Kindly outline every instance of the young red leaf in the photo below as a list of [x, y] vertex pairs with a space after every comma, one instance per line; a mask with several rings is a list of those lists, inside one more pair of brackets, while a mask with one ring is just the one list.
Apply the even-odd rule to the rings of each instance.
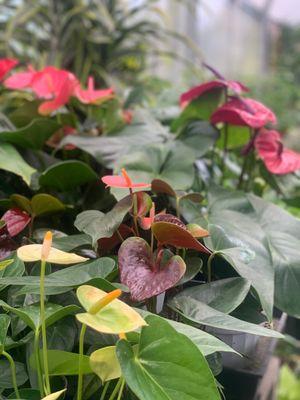
[[16, 208], [13, 208], [9, 210], [0, 218], [6, 222], [7, 229], [10, 236], [13, 237], [17, 235], [24, 230], [26, 226], [30, 223], [31, 219], [30, 215], [24, 211], [20, 209]]
[[121, 282], [129, 287], [133, 301], [141, 301], [150, 298], [159, 294], [174, 286], [181, 278], [184, 275], [186, 267], [182, 258], [178, 256], [173, 256], [162, 266], [158, 260], [153, 260], [153, 258], [150, 247], [144, 239], [136, 237], [132, 237], [123, 242], [119, 250], [118, 256]]

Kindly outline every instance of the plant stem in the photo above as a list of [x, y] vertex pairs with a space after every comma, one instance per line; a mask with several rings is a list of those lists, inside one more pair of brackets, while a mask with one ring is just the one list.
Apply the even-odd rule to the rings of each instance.
[[121, 400], [122, 395], [125, 385], [125, 379], [123, 378], [120, 379], [122, 380], [118, 395], [117, 400]]
[[227, 157], [228, 148], [228, 125], [229, 124], [225, 123], [224, 128], [224, 135], [223, 150], [222, 161], [221, 165], [222, 175], [222, 180], [224, 180], [225, 172], [226, 161]]
[[12, 380], [14, 389], [17, 399], [20, 399], [20, 395], [18, 389], [16, 375], [16, 369], [15, 364], [13, 359], [10, 355], [10, 354], [3, 350], [2, 355], [6, 357], [10, 364], [11, 370]]
[[207, 262], [207, 280], [209, 284], [211, 282], [212, 274], [212, 261], [215, 254], [216, 253], [214, 253], [210, 255]]
[[39, 340], [39, 328], [37, 328], [35, 332], [34, 339], [34, 351], [35, 361], [38, 379], [38, 384], [40, 392], [41, 397], [43, 397], [44, 396], [43, 381], [41, 369], [40, 360]]
[[181, 219], [180, 218], [180, 197], [176, 197], [176, 214], [177, 218]]
[[105, 396], [109, 387], [110, 381], [107, 381], [104, 386], [103, 390], [101, 394], [100, 400], [104, 400], [105, 398]]
[[51, 390], [49, 376], [48, 360], [47, 347], [47, 336], [46, 332], [45, 313], [45, 309], [44, 296], [45, 298], [44, 285], [45, 277], [46, 261], [41, 259], [40, 287], [40, 319], [42, 335], [42, 340], [43, 362], [44, 370], [45, 390], [47, 395], [51, 393]]
[[118, 392], [122, 383], [122, 378], [119, 378], [119, 379], [112, 393], [111, 394], [111, 395], [108, 400], [113, 400]]
[[77, 396], [77, 400], [81, 400], [82, 399], [83, 379], [83, 362], [84, 342], [84, 338], [87, 326], [84, 323], [81, 328], [80, 336], [79, 341], [79, 362], [78, 381]]

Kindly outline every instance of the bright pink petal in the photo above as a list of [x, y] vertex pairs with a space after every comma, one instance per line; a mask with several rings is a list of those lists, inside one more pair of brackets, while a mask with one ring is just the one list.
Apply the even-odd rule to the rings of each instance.
[[22, 231], [24, 230], [26, 226], [30, 223], [31, 219], [31, 217], [26, 212], [21, 210], [17, 208], [14, 208], [9, 210], [3, 215], [1, 219], [5, 221], [8, 232], [11, 237], [13, 237], [17, 235]]
[[114, 93], [113, 89], [111, 88], [99, 90], [95, 90], [94, 87], [94, 81], [92, 77], [89, 77], [88, 82], [88, 87], [86, 90], [82, 89], [80, 85], [77, 85], [74, 90], [74, 96], [78, 98], [78, 100], [82, 102], [84, 104], [100, 104], [100, 103], [109, 99], [113, 97]]
[[19, 63], [18, 60], [14, 59], [6, 58], [2, 58], [4, 59], [0, 59], [0, 80], [2, 80], [8, 72], [12, 69]]
[[143, 183], [132, 183], [130, 186], [123, 176], [115, 175], [106, 175], [108, 176], [103, 176], [101, 179], [104, 184], [109, 187], [120, 188], [132, 188], [130, 189], [139, 188], [144, 188], [151, 187], [151, 184]]
[[208, 82], [199, 85], [194, 87], [189, 90], [181, 95], [180, 100], [180, 104], [183, 108], [185, 106], [193, 100], [208, 92], [218, 88], [228, 88], [235, 92], [235, 93], [239, 94], [244, 91], [248, 91], [249, 89], [241, 83], [236, 81], [216, 80]]
[[73, 92], [74, 88], [74, 82], [69, 80], [67, 77], [63, 83], [57, 95], [54, 99], [44, 102], [40, 105], [38, 110], [40, 114], [45, 115], [47, 115], [65, 105], [69, 100]]
[[211, 117], [212, 124], [216, 124], [221, 122], [226, 123], [233, 125], [248, 126], [252, 128], [257, 129], [262, 127], [268, 123], [276, 123], [276, 117], [274, 113], [269, 109], [261, 103], [252, 99], [247, 98], [243, 99], [238, 98], [234, 98], [216, 110]]
[[27, 72], [23, 72], [15, 73], [5, 80], [4, 85], [6, 87], [9, 89], [23, 89], [29, 87], [36, 73], [35, 71], [25, 71]]
[[294, 172], [300, 169], [300, 154], [292, 150], [283, 147], [281, 139], [281, 135], [277, 131], [273, 130], [261, 129], [255, 141], [255, 146], [258, 153], [260, 157], [263, 161], [267, 169], [271, 172], [275, 174], [286, 174]]

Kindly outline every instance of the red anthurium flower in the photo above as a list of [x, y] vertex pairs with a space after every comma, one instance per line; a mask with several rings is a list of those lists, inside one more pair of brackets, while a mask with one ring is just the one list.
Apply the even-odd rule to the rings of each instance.
[[113, 89], [111, 88], [99, 90], [95, 90], [94, 85], [94, 81], [93, 77], [89, 77], [88, 80], [88, 86], [87, 90], [82, 89], [80, 85], [75, 86], [74, 94], [82, 103], [87, 104], [99, 104], [113, 97], [114, 93]]
[[27, 71], [18, 72], [12, 75], [4, 81], [4, 86], [8, 88], [9, 89], [13, 89], [17, 90], [24, 89], [30, 87], [32, 81], [37, 73], [37, 72], [33, 67], [29, 66]]
[[180, 99], [180, 103], [181, 107], [185, 107], [188, 104], [193, 100], [208, 92], [218, 88], [227, 88], [238, 94], [249, 91], [249, 89], [241, 83], [237, 81], [218, 79], [220, 80], [215, 80], [208, 82], [202, 84], [194, 87], [189, 90], [181, 95]]
[[0, 80], [2, 80], [9, 71], [15, 67], [18, 63], [19, 62], [15, 59], [5, 58], [1, 59], [0, 60]]
[[6, 222], [6, 224], [7, 230], [10, 236], [13, 237], [17, 235], [22, 231], [24, 230], [26, 226], [30, 223], [31, 219], [31, 217], [26, 212], [21, 210], [17, 208], [13, 208], [9, 210], [0, 218]]
[[144, 230], [148, 230], [150, 229], [153, 222], [154, 222], [155, 216], [155, 203], [153, 202], [149, 213], [149, 217], [144, 217], [140, 218], [139, 223], [140, 221], [140, 225]]
[[266, 167], [271, 173], [278, 174], [287, 174], [295, 171], [300, 169], [300, 154], [294, 151], [284, 147], [282, 142], [280, 133], [274, 130], [261, 129], [255, 141], [255, 147], [260, 157], [263, 161]]
[[226, 103], [220, 107], [212, 114], [211, 119], [211, 124], [216, 124], [221, 122], [231, 124], [231, 125], [248, 126], [252, 128], [257, 129], [262, 127], [268, 123], [276, 123], [276, 117], [274, 113], [268, 108], [261, 103], [255, 100], [248, 98], [232, 98]]
[[127, 109], [125, 110], [123, 110], [122, 113], [123, 121], [127, 124], [131, 124], [133, 118], [133, 114], [131, 110]]
[[151, 184], [143, 183], [133, 183], [129, 176], [128, 175], [125, 169], [123, 168], [121, 172], [122, 172], [122, 176], [118, 175], [109, 175], [101, 177], [102, 181], [102, 182], [106, 184], [106, 187], [123, 188], [133, 189], [136, 188], [146, 188], [151, 187]]

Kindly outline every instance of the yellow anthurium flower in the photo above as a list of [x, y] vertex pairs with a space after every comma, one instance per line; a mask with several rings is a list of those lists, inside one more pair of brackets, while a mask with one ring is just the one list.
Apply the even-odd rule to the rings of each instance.
[[65, 389], [58, 391], [50, 394], [43, 398], [42, 400], [55, 400], [59, 398], [61, 394], [62, 394], [67, 390]]
[[46, 261], [50, 263], [59, 264], [74, 264], [86, 261], [89, 259], [77, 255], [73, 253], [69, 253], [59, 250], [55, 248], [51, 247], [52, 241], [52, 235], [50, 231], [46, 233], [43, 244], [33, 244], [27, 245], [20, 247], [17, 251], [17, 255], [22, 261], [27, 262], [42, 261]]

